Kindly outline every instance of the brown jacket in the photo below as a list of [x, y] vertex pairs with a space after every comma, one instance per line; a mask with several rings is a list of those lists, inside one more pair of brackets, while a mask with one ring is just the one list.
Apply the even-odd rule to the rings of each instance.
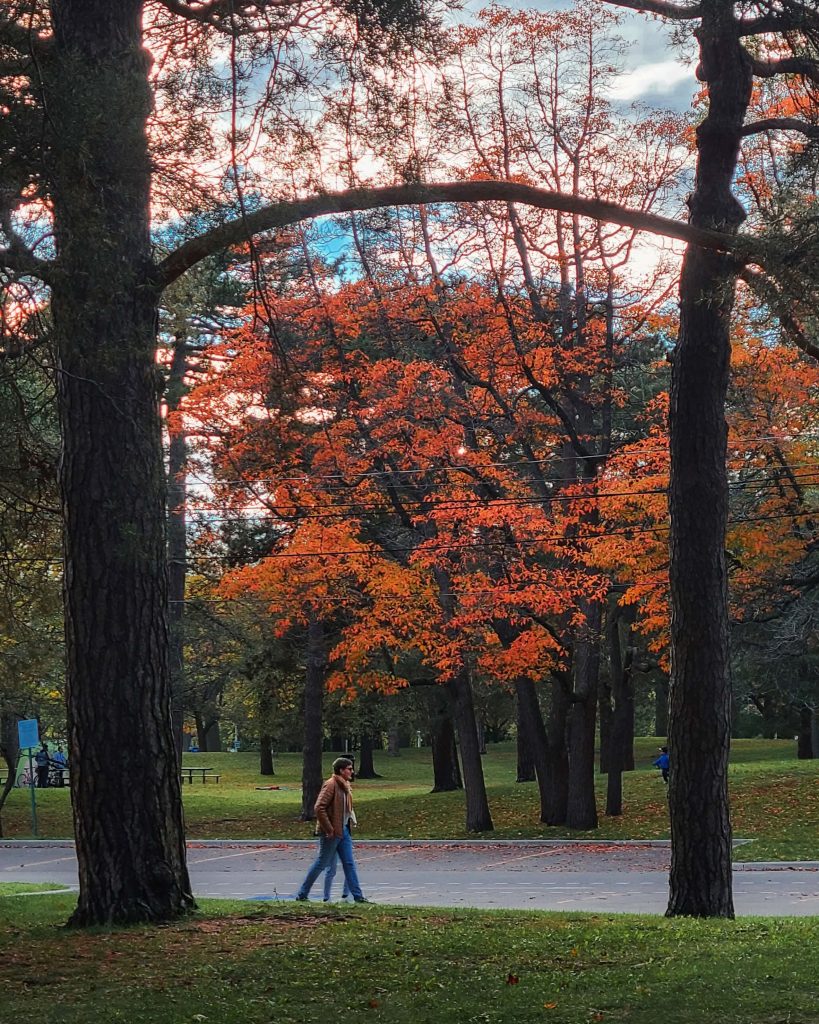
[[347, 810], [352, 811], [352, 793], [350, 787], [340, 775], [335, 774], [328, 779], [324, 783], [315, 804], [315, 812], [319, 830], [327, 836], [342, 837], [345, 812], [345, 796], [347, 805]]

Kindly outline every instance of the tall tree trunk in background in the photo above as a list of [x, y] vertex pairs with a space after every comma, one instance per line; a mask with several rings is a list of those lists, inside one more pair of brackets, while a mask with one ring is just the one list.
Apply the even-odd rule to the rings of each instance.
[[533, 765], [538, 784], [540, 803], [540, 821], [546, 822], [549, 814], [551, 782], [549, 756], [549, 742], [538, 699], [536, 685], [530, 677], [519, 677], [515, 682], [515, 689], [518, 708], [518, 726], [524, 730], [525, 746], [531, 753]]
[[208, 724], [205, 735], [206, 750], [209, 752], [218, 752], [222, 751], [221, 727], [219, 720], [213, 720]]
[[547, 804], [543, 821], [549, 825], [562, 825], [566, 823], [568, 797], [568, 761], [566, 737], [569, 702], [570, 681], [566, 675], [555, 674], [552, 681], [549, 720], [547, 734], [550, 740], [548, 747], [548, 781]]
[[301, 820], [308, 821], [315, 819], [314, 807], [323, 781], [322, 762], [323, 734], [323, 703], [327, 658], [324, 625], [316, 612], [311, 612], [308, 622], [304, 701], [304, 736], [302, 778], [302, 801]]
[[664, 675], [657, 678], [655, 686], [655, 735], [662, 737], [666, 737], [668, 733], [668, 678]]
[[9, 711], [0, 711], [0, 756], [6, 764], [6, 780], [0, 793], [0, 839], [3, 839], [2, 816], [2, 809], [11, 790], [15, 786], [19, 756], [18, 729], [19, 715]]
[[175, 339], [168, 384], [165, 397], [168, 413], [167, 431], [169, 440], [168, 471], [168, 554], [169, 576], [169, 658], [171, 677], [172, 723], [177, 752], [181, 760], [185, 708], [184, 704], [185, 688], [184, 634], [187, 563], [187, 442], [183, 426], [176, 415], [185, 388], [184, 379], [187, 366], [187, 348], [185, 334]]
[[387, 757], [397, 757], [401, 756], [400, 749], [400, 730], [396, 727], [391, 727], [388, 732], [388, 738]]
[[812, 733], [813, 711], [809, 705], [803, 704], [799, 709], [799, 727], [797, 739], [797, 759], [812, 759], [815, 755], [812, 743]]
[[609, 675], [601, 675], [598, 691], [599, 739], [600, 746], [599, 753], [599, 769], [601, 774], [607, 774], [609, 769], [610, 751], [610, 744], [612, 737], [613, 699], [612, 690], [612, 682]]
[[482, 832], [494, 830], [488, 802], [478, 741], [469, 670], [463, 666], [447, 685], [452, 697], [455, 723], [460, 749], [466, 807], [466, 830], [470, 832]]
[[[40, 73], [47, 102], [56, 261], [51, 300], [58, 365], [58, 401], [62, 440], [60, 472], [64, 528], [67, 713], [71, 786], [79, 877], [79, 900], [70, 922], [78, 926], [174, 919], [194, 905], [186, 865], [178, 759], [171, 724], [167, 610], [166, 495], [155, 362], [157, 295], [153, 287], [149, 222], [150, 170], [145, 124], [152, 105], [148, 84], [149, 55], [142, 48], [142, 3], [137, 0], [52, 0], [55, 51]], [[112, 757], [112, 751], [128, 751], [128, 757]]]
[[[672, 600], [669, 744], [670, 762], [669, 799], [672, 847], [668, 915], [733, 917], [731, 852], [732, 848], [727, 779], [731, 713], [725, 536], [728, 507], [725, 406], [730, 364], [730, 323], [737, 267], [728, 255], [687, 246], [680, 283], [680, 331], [673, 359], [670, 419], [671, 470], [669, 496], [671, 518], [670, 581]], [[689, 205], [692, 225], [734, 233], [746, 216], [731, 191], [744, 119], [754, 84], [750, 59], [743, 53], [732, 1], [703, 0], [697, 36], [700, 48], [698, 75], [708, 88], [708, 113], [697, 129], [697, 171]]]
[[811, 740], [812, 758], [819, 758], [819, 709], [814, 708], [812, 712], [811, 723]]
[[598, 828], [598, 820], [594, 784], [595, 760], [594, 755], [597, 691], [600, 657], [600, 629], [602, 614], [600, 602], [584, 602], [585, 623], [582, 634], [575, 644], [573, 663], [573, 686], [567, 722], [567, 747], [569, 767], [566, 826], [580, 831]]
[[606, 623], [613, 708], [608, 763], [607, 795], [605, 812], [607, 816], [620, 816], [623, 810], [622, 795], [622, 774], [633, 761], [633, 738], [634, 704], [632, 685], [633, 647], [631, 640], [631, 628], [636, 612], [636, 605], [620, 608], [612, 601]]
[[450, 695], [446, 689], [437, 685], [429, 688], [429, 697], [431, 708], [430, 716], [431, 745], [434, 782], [432, 792], [445, 792], [462, 789], [463, 785], [458, 759]]
[[525, 717], [526, 711], [521, 701], [518, 689], [519, 684], [516, 680], [516, 740], [517, 760], [516, 783], [535, 781], [536, 775], [534, 756], [529, 743], [527, 722]]
[[362, 732], [359, 737], [360, 741], [359, 755], [355, 773], [357, 778], [366, 779], [382, 778], [375, 770], [373, 754], [374, 748], [372, 732]]
[[273, 753], [272, 737], [268, 734], [262, 734], [260, 737], [260, 776], [275, 776]]

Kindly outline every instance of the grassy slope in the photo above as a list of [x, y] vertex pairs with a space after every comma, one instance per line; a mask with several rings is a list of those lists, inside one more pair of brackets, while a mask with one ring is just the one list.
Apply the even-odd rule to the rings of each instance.
[[[737, 859], [819, 859], [819, 761], [796, 761], [793, 741], [735, 740], [730, 775], [735, 836], [757, 840], [737, 850]], [[257, 754], [186, 754], [185, 762], [211, 765], [223, 776], [220, 785], [184, 784], [186, 827], [190, 838], [308, 838], [312, 829], [297, 820], [300, 808], [300, 755], [292, 754], [277, 758], [275, 778], [263, 779], [258, 774]], [[515, 783], [516, 759], [512, 743], [490, 747], [484, 766], [497, 838], [564, 837], [608, 839], [668, 838], [666, 793], [655, 769], [650, 768], [659, 740], [641, 737], [636, 744], [637, 770], [624, 777], [625, 814], [618, 818], [602, 818], [596, 833], [572, 833], [539, 825], [536, 785]], [[430, 794], [431, 767], [429, 749], [406, 751], [397, 760], [376, 754], [376, 767], [385, 778], [357, 781], [356, 794], [362, 838], [455, 838], [465, 836], [463, 793]], [[67, 790], [38, 791], [39, 834], [44, 837], [69, 837], [71, 832]], [[30, 836], [29, 791], [13, 791], [2, 817], [6, 837]], [[599, 807], [605, 806], [605, 777], [598, 777]], [[263, 785], [281, 785], [279, 790], [258, 790]], [[327, 772], [333, 755], [326, 755]]]
[[814, 952], [819, 944], [819, 922], [815, 919], [700, 921], [640, 917], [371, 908], [317, 911], [290, 904], [249, 909], [247, 904], [208, 903], [196, 917], [168, 927], [74, 933], [57, 930], [73, 903], [65, 896], [5, 898], [0, 894], [0, 1020], [7, 1021], [49, 1019], [65, 1024], [211, 1022], [215, 1024], [305, 1024], [341, 1020], [391, 1024], [504, 1024], [544, 1021], [559, 1024], [618, 1021], [634, 1024], [686, 1024], [698, 1020], [725, 1024], [816, 1024], [818, 1017]]

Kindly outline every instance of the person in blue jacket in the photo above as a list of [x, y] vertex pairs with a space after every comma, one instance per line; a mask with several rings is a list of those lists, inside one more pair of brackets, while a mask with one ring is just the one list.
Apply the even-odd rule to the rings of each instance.
[[661, 770], [663, 780], [667, 785], [669, 776], [669, 760], [668, 749], [665, 745], [659, 748], [661, 752], [658, 758], [653, 763], [653, 765]]

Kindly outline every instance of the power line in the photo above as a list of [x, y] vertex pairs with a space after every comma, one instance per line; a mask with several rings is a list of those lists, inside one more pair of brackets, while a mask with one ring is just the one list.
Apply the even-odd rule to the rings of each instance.
[[[279, 516], [282, 525], [297, 521], [341, 518], [351, 510], [362, 514], [384, 512], [396, 515], [396, 510], [387, 497], [379, 501], [361, 501], [297, 505], [269, 504], [262, 499], [257, 499], [264, 507], [252, 513], [214, 514], [207, 508], [186, 507], [185, 513], [193, 517], [199, 515], [208, 523], [251, 523], [265, 518], [272, 526], [275, 522], [266, 516]], [[402, 511], [410, 515], [430, 514], [440, 511], [475, 508], [489, 510], [507, 507], [549, 506], [553, 503], [568, 504], [575, 502], [587, 502], [605, 499], [664, 495], [668, 493], [668, 487], [623, 491], [592, 491], [576, 494], [558, 493], [544, 497], [490, 498], [455, 498], [426, 502], [416, 500], [402, 503]], [[728, 482], [728, 487], [734, 490], [745, 489], [758, 490], [762, 488], [771, 489], [782, 483], [790, 486], [795, 482], [804, 486], [819, 485], [819, 466], [784, 477], [772, 469], [770, 480], [759, 477], [749, 480]]]
[[[429, 545], [422, 542], [411, 547], [393, 547], [389, 549], [331, 549], [315, 552], [275, 552], [262, 556], [258, 561], [285, 559], [304, 559], [342, 556], [381, 557], [393, 554], [411, 554], [421, 551], [451, 551], [474, 550], [496, 551], [499, 546], [510, 549], [549, 540], [562, 544], [572, 544], [579, 547], [587, 546], [595, 541], [617, 536], [633, 537], [669, 533], [671, 524], [659, 524], [651, 527], [629, 527], [576, 537], [567, 537], [561, 534], [537, 534], [527, 537], [517, 537], [508, 543], [472, 542], [460, 544], [439, 544]], [[819, 515], [819, 507], [797, 512], [780, 513], [768, 516], [736, 517], [727, 519], [727, 526], [801, 518]], [[57, 558], [14, 556], [0, 559], [0, 564], [30, 564], [58, 566], [63, 565], [63, 559]], [[222, 554], [202, 554], [192, 553], [186, 558], [190, 563], [200, 560], [226, 562], [226, 556]]]
[[[436, 464], [424, 468], [352, 471], [345, 473], [313, 474], [306, 471], [302, 475], [283, 477], [273, 481], [278, 485], [288, 483], [301, 484], [318, 481], [331, 480], [345, 481], [351, 477], [359, 480], [382, 477], [408, 476], [439, 472], [458, 472], [473, 473], [476, 469], [483, 470], [494, 468], [515, 469], [520, 467], [567, 462], [579, 462], [587, 460], [604, 460], [618, 453], [617, 448], [614, 453], [564, 456], [554, 455], [540, 459], [522, 460], [514, 459], [482, 463], [477, 466], [466, 464]], [[749, 443], [772, 441], [788, 443], [798, 439], [819, 441], [819, 434], [811, 432], [795, 432], [784, 438], [780, 435], [763, 435], [737, 438], [735, 444], [728, 443], [729, 453], [736, 448], [736, 442]], [[266, 482], [259, 479], [249, 481], [242, 478], [223, 480], [208, 480], [191, 473], [194, 485], [209, 486], [249, 486]], [[668, 445], [643, 450], [638, 455], [668, 454]], [[564, 478], [556, 477], [551, 482], [565, 483]], [[648, 438], [638, 438], [626, 443], [633, 444]]]

